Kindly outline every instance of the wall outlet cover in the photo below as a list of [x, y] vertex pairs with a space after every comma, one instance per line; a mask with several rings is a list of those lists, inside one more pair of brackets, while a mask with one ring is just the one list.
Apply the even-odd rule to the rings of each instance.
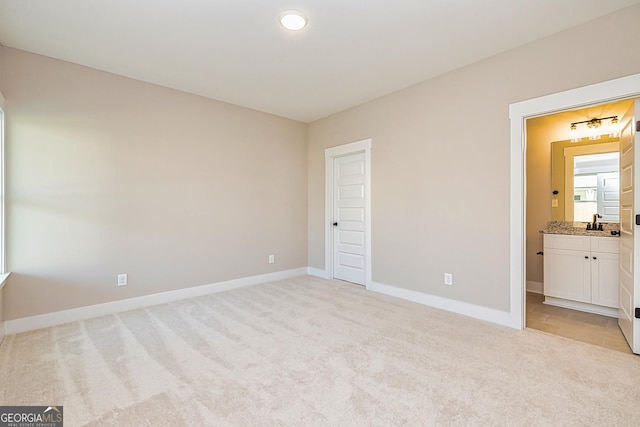
[[117, 286], [124, 286], [128, 284], [128, 279], [127, 274], [118, 274], [117, 279]]

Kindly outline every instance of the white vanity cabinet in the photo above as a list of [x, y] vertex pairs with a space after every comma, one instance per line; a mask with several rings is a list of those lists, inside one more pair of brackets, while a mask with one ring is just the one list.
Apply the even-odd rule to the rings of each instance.
[[544, 234], [544, 287], [545, 303], [610, 316], [617, 318], [618, 296], [619, 240], [614, 237], [586, 236], [554, 234]]

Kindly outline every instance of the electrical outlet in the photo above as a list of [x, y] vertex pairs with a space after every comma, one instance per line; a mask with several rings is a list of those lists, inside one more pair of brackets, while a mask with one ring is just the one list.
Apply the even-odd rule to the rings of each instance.
[[124, 286], [128, 284], [128, 279], [127, 274], [118, 274], [117, 279], [117, 286]]
[[269, 264], [274, 264], [275, 262], [275, 256], [273, 255], [269, 255], [268, 260]]
[[447, 285], [451, 286], [453, 283], [452, 274], [450, 273], [445, 273], [444, 276], [444, 284]]

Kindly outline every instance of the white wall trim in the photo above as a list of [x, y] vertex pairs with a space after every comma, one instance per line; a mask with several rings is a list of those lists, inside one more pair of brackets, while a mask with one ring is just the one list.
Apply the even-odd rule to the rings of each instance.
[[601, 306], [558, 298], [546, 296], [543, 303], [548, 305], [566, 308], [615, 318], [619, 317], [618, 309], [614, 308]]
[[244, 287], [272, 281], [285, 279], [307, 274], [307, 268], [299, 268], [237, 279], [148, 295], [122, 300], [49, 313], [6, 321], [4, 331], [6, 335], [14, 334], [58, 325], [70, 322], [89, 319], [121, 312], [210, 294]]
[[307, 274], [313, 276], [326, 279], [330, 279], [331, 278], [329, 272], [326, 270], [319, 269], [312, 267], [307, 267]]
[[487, 321], [505, 326], [512, 327], [510, 313], [468, 303], [401, 288], [374, 282], [367, 286], [368, 290], [410, 301], [431, 307], [448, 311], [481, 320]]
[[612, 102], [623, 99], [636, 98], [640, 96], [640, 73], [629, 76], [516, 103], [509, 105], [510, 129], [510, 285], [510, 322], [513, 328], [524, 329], [526, 324], [525, 295], [525, 279], [526, 208], [526, 129], [525, 122], [527, 118], [551, 114], [566, 110], [577, 109], [592, 105]]
[[527, 281], [526, 284], [526, 291], [539, 294], [543, 294], [543, 283], [541, 282], [531, 281]]
[[[0, 274], [0, 290], [3, 288], [7, 280], [11, 273], [9, 272], [5, 273]], [[1, 318], [0, 320], [2, 320]]]
[[333, 228], [332, 226], [333, 218], [333, 189], [334, 183], [333, 162], [334, 158], [357, 153], [364, 152], [365, 156], [365, 196], [366, 200], [365, 213], [365, 231], [366, 235], [365, 240], [365, 287], [372, 281], [371, 245], [371, 157], [372, 139], [363, 140], [338, 146], [325, 149], [325, 266], [326, 278], [333, 278], [333, 270], [332, 247]]

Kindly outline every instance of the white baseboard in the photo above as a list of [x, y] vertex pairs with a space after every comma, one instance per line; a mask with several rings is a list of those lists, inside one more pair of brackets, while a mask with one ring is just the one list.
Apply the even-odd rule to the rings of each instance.
[[618, 309], [614, 308], [601, 306], [558, 298], [546, 296], [543, 303], [549, 305], [565, 308], [597, 314], [610, 317], [617, 318], [619, 317]]
[[307, 274], [307, 267], [265, 274], [176, 290], [153, 294], [122, 300], [71, 309], [11, 320], [4, 321], [4, 333], [8, 335], [54, 326], [70, 322], [88, 319], [130, 310], [191, 298], [277, 280], [280, 280]]
[[448, 311], [481, 320], [487, 321], [509, 327], [514, 328], [513, 320], [510, 312], [501, 311], [485, 307], [459, 301], [387, 285], [375, 282], [371, 282], [367, 287], [368, 290], [407, 300], [428, 306]]
[[322, 270], [317, 268], [311, 267], [307, 267], [307, 274], [309, 275], [318, 277], [326, 279], [330, 279], [330, 275], [329, 274], [326, 270]]
[[526, 284], [526, 291], [539, 294], [543, 294], [543, 283], [541, 282], [531, 281], [527, 281]]
[[[75, 321], [84, 320], [116, 313], [180, 300], [253, 285], [307, 274], [318, 277], [329, 279], [328, 273], [324, 270], [311, 267], [307, 267], [220, 282], [111, 302], [10, 320], [0, 323], [0, 343], [4, 335], [20, 333], [62, 324]], [[472, 304], [374, 282], [370, 283], [366, 289], [376, 292], [482, 320], [514, 328], [510, 313]]]

